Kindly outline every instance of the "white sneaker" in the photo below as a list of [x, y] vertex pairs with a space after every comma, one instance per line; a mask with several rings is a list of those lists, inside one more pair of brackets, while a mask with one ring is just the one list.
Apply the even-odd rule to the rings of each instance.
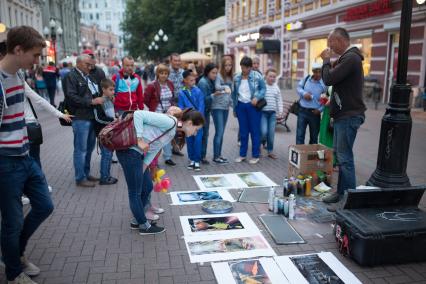
[[257, 164], [259, 162], [259, 158], [253, 158], [249, 160], [249, 164]]
[[35, 265], [27, 260], [25, 256], [24, 256], [20, 258], [22, 259], [21, 260], [23, 271], [24, 273], [29, 276], [34, 277], [40, 274], [40, 269]]
[[53, 190], [51, 186], [49, 184], [48, 187], [49, 193], [52, 193]]
[[236, 163], [240, 163], [246, 160], [246, 158], [244, 157], [239, 157], [235, 159], [235, 161]]
[[161, 214], [165, 212], [166, 211], [162, 208], [152, 205], [151, 206], [150, 210], [154, 213], [157, 214]]
[[37, 283], [33, 281], [30, 277], [23, 272], [21, 274], [17, 276], [14, 280], [10, 281], [8, 281], [8, 284], [37, 284]]
[[159, 219], [159, 215], [153, 214], [155, 213], [150, 210], [148, 210], [145, 214], [145, 215], [148, 220], [155, 221]]
[[194, 164], [194, 171], [200, 171], [201, 170], [200, 165], [200, 163], [196, 162]]
[[23, 205], [27, 205], [31, 203], [30, 202], [29, 198], [23, 195], [21, 198], [21, 201]]

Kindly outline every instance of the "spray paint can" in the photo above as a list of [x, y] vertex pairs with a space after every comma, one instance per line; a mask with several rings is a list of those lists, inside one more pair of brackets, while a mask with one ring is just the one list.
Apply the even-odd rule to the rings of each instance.
[[274, 203], [275, 191], [274, 187], [271, 187], [269, 191], [268, 204], [269, 211], [274, 211]]
[[288, 183], [289, 181], [287, 177], [286, 176], [283, 180], [283, 195], [286, 196], [288, 189]]
[[284, 214], [284, 199], [282, 198], [278, 198], [278, 214]]
[[305, 196], [311, 196], [312, 184], [312, 177], [309, 177], [305, 179]]
[[295, 218], [295, 197], [292, 193], [289, 197], [289, 218], [290, 220], [294, 220]]
[[288, 217], [289, 213], [289, 200], [287, 199], [285, 200], [284, 201], [283, 213], [285, 217]]
[[274, 203], [273, 201], [274, 205], [273, 212], [274, 214], [278, 214], [279, 212], [279, 199], [278, 197], [274, 197]]

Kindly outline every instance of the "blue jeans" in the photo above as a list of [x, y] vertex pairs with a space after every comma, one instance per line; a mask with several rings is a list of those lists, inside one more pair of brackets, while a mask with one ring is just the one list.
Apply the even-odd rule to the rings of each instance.
[[248, 148], [248, 144], [249, 134], [250, 134], [252, 142], [252, 158], [258, 158], [260, 154], [260, 129], [261, 111], [259, 111], [250, 103], [246, 103], [238, 102], [236, 109], [236, 112], [239, 124], [241, 141], [240, 154], [241, 157], [246, 157]]
[[106, 148], [101, 144], [100, 147], [101, 153], [100, 172], [100, 179], [104, 181], [108, 179], [111, 175], [110, 174], [111, 165], [112, 161], [113, 152]]
[[147, 221], [144, 208], [149, 204], [149, 196], [153, 188], [153, 186], [150, 172], [148, 168], [142, 174], [144, 156], [135, 150], [129, 149], [128, 150], [116, 151], [117, 158], [122, 166], [128, 189], [129, 204], [132, 214], [139, 224], [146, 224]]
[[358, 129], [364, 121], [365, 117], [361, 115], [339, 119], [334, 121], [334, 136], [333, 143], [337, 161], [339, 168], [339, 174], [337, 188], [337, 192], [342, 195], [347, 189], [356, 189], [356, 181], [354, 161], [353, 148]]
[[207, 148], [209, 132], [210, 120], [210, 116], [211, 112], [209, 111], [205, 111], [204, 114], [205, 123], [203, 127], [202, 145], [202, 149], [201, 154], [202, 159], [205, 159], [206, 157], [207, 152]]
[[164, 160], [170, 160], [172, 157], [172, 147], [171, 142], [167, 144], [162, 148], [163, 152], [163, 156]]
[[[40, 168], [34, 159], [28, 155], [21, 157], [16, 157], [0, 156], [0, 196], [1, 230], [1, 249], [3, 258], [6, 268], [6, 276], [9, 281], [14, 280], [22, 271], [20, 257], [24, 255], [25, 250], [28, 240], [41, 224], [53, 211], [54, 207], [48, 191], [48, 186], [44, 175]], [[30, 199], [31, 209], [24, 219], [23, 206], [21, 200], [23, 193]]]
[[42, 167], [41, 165], [40, 154], [40, 145], [36, 144], [31, 144], [30, 142], [29, 146], [30, 146], [29, 150], [29, 154], [36, 162], [39, 166], [41, 170]]
[[96, 138], [94, 128], [94, 121], [90, 120], [82, 120], [74, 119], [72, 125], [74, 136], [74, 152], [73, 156], [74, 160], [75, 178], [76, 182], [84, 181], [88, 176], [90, 172], [90, 168], [91, 156], [95, 146]]
[[301, 107], [298, 116], [297, 123], [296, 140], [296, 144], [305, 144], [305, 138], [306, 128], [309, 124], [309, 129], [310, 137], [309, 144], [318, 144], [318, 135], [319, 135], [321, 115], [317, 115], [313, 113], [311, 109], [307, 109]]
[[219, 109], [213, 109], [212, 111], [212, 115], [215, 128], [215, 133], [213, 141], [213, 147], [214, 159], [218, 158], [222, 156], [221, 154], [223, 141], [224, 133], [226, 126], [226, 125], [228, 118], [229, 110]]
[[273, 150], [274, 139], [275, 135], [276, 121], [276, 112], [274, 111], [262, 111], [261, 124], [261, 129], [262, 141], [266, 141], [267, 145], [267, 150], [270, 154]]
[[203, 129], [200, 129], [195, 136], [186, 137], [186, 138], [188, 157], [190, 161], [199, 162], [201, 161], [202, 143], [203, 133]]

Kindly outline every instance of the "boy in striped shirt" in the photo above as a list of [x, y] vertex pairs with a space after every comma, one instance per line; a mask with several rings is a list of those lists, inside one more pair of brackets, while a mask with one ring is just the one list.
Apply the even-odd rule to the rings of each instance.
[[[36, 283], [28, 277], [40, 274], [40, 269], [26, 259], [24, 255], [26, 245], [29, 239], [39, 226], [53, 211], [53, 204], [48, 191], [48, 186], [43, 173], [34, 159], [29, 156], [29, 149], [27, 131], [24, 118], [24, 77], [19, 73], [19, 69], [31, 69], [34, 65], [39, 63], [39, 58], [45, 45], [43, 37], [32, 27], [24, 26], [18, 26], [9, 30], [7, 37], [7, 53], [0, 63], [0, 200], [0, 210], [2, 218], [1, 231], [1, 243], [2, 259], [5, 265], [6, 275], [8, 282], [16, 284], [25, 283]], [[21, 197], [24, 193], [30, 199], [31, 209], [24, 219]]]

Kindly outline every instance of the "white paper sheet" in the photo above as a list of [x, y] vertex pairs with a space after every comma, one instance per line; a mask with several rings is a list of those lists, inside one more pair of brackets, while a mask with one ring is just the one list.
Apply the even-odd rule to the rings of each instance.
[[[317, 254], [324, 262], [344, 283], [351, 284], [361, 284], [361, 281], [340, 262], [332, 253], [328, 252], [322, 252]], [[280, 268], [291, 284], [310, 284], [295, 264], [294, 264], [291, 259], [293, 257], [313, 255], [311, 254], [306, 254], [302, 255], [279, 256], [274, 258]]]
[[[224, 235], [228, 237], [232, 236], [237, 237], [244, 233], [251, 232], [255, 234], [261, 234], [258, 228], [248, 214], [244, 212], [245, 213], [232, 213], [208, 215], [184, 216], [180, 216], [180, 219], [183, 230], [185, 236], [211, 235], [220, 236]], [[229, 223], [228, 228], [221, 230], [216, 227], [212, 224], [214, 220], [225, 223], [225, 227]]]
[[246, 172], [242, 173], [223, 174], [215, 175], [195, 175], [193, 176], [200, 190], [225, 189], [231, 189], [250, 188], [261, 187], [276, 186], [278, 185], [269, 178], [262, 172]]
[[[170, 192], [170, 196], [172, 201], [172, 205], [187, 205], [200, 204], [207, 200], [211, 200], [206, 195], [211, 191], [213, 195], [215, 191], [219, 194], [222, 199], [222, 200], [226, 200], [231, 202], [235, 202], [235, 200], [230, 193], [226, 190], [214, 190], [202, 191], [196, 190], [194, 191], [188, 191]], [[192, 194], [200, 195], [200, 194], [205, 196], [205, 199], [199, 200], [192, 200], [198, 198], [193, 198]]]
[[196, 236], [190, 236], [184, 237], [191, 263], [200, 263], [216, 261], [221, 261], [233, 259], [239, 259], [266, 256], [274, 256], [276, 255], [274, 251], [270, 246], [264, 237], [260, 234], [245, 233], [236, 238], [231, 233], [229, 238], [224, 234], [219, 237], [214, 235]]
[[[270, 278], [268, 283], [277, 284], [285, 284], [289, 283], [288, 281], [275, 262], [272, 258], [258, 258], [260, 259], [255, 259], [239, 260], [227, 262], [213, 263], [211, 264], [218, 284], [239, 284], [235, 278], [232, 273], [232, 269], [234, 272], [239, 262], [251, 264], [253, 261], [258, 260], [261, 267], [257, 267], [253, 270], [257, 271], [255, 279], [260, 282], [259, 278], [266, 274], [267, 278]], [[261, 270], [263, 268], [265, 273], [263, 274]], [[250, 283], [248, 280], [244, 283]], [[264, 277], [262, 280], [266, 280]], [[242, 281], [241, 277], [239, 280]], [[242, 275], [243, 277], [247, 275]]]

